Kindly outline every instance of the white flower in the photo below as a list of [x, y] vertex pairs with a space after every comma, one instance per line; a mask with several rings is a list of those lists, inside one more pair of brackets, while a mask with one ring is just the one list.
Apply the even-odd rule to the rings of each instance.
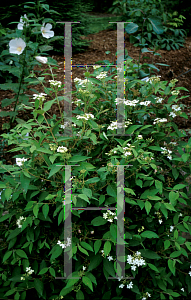
[[160, 224], [163, 222], [161, 218], [159, 221]]
[[174, 228], [174, 226], [170, 226], [170, 232], [172, 232]]
[[174, 112], [170, 112], [169, 116], [172, 116], [173, 118], [177, 116], [176, 115]]
[[102, 79], [106, 77], [107, 77], [107, 71], [104, 71], [102, 72], [98, 75], [95, 77], [98, 79]]
[[21, 221], [22, 220], [26, 220], [26, 216], [25, 219], [23, 216], [19, 216], [21, 217], [16, 221], [16, 223], [18, 226], [18, 228], [22, 228]]
[[112, 219], [108, 219], [109, 222], [113, 222], [113, 220]]
[[35, 271], [30, 268], [32, 267], [27, 267], [26, 270], [26, 272], [30, 275]]
[[132, 268], [131, 269], [134, 271], [136, 270], [136, 266], [134, 265], [130, 267]]
[[[19, 30], [23, 30], [23, 26], [25, 23], [25, 22], [22, 16], [20, 18], [20, 22], [17, 26], [17, 27]], [[27, 16], [25, 15], [27, 14], [24, 14], [24, 18], [26, 18], [28, 20]], [[28, 26], [29, 26], [29, 24], [25, 25]]]
[[64, 153], [68, 151], [68, 149], [66, 147], [60, 146], [57, 148], [57, 152], [59, 152]]
[[103, 213], [103, 218], [106, 219], [107, 219], [107, 212], [105, 213]]
[[190, 270], [188, 274], [191, 276], [191, 272]]
[[49, 30], [52, 28], [52, 25], [49, 23], [48, 22], [44, 28], [44, 24], [46, 23], [43, 23], [43, 27], [42, 25], [41, 30], [43, 37], [47, 38], [47, 39], [54, 36], [54, 31]]
[[61, 87], [61, 83], [62, 85], [61, 81], [51, 80], [49, 80], [50, 84], [51, 87], [57, 86], [55, 87]]
[[28, 160], [24, 158], [23, 158], [16, 158], [16, 163], [18, 166], [22, 166], [24, 164], [22, 163]]
[[127, 285], [128, 290], [129, 289], [133, 288], [133, 285], [132, 280], [129, 284], [130, 285]]
[[25, 280], [25, 278], [23, 277], [21, 277], [21, 280]]
[[182, 213], [180, 213], [179, 216], [182, 216]]
[[87, 120], [91, 118], [93, 119], [94, 117], [94, 115], [90, 113], [88, 113], [90, 114], [86, 113], [83, 115], [79, 115], [78, 114], [77, 119], [83, 119]]
[[33, 100], [37, 100], [36, 99], [44, 101], [45, 99], [45, 97], [43, 97], [48, 95], [44, 93], [39, 93], [41, 94], [33, 94]]
[[121, 288], [122, 288], [126, 285], [122, 284], [118, 287]]
[[141, 255], [141, 252], [137, 251], [136, 254], [137, 256]]
[[148, 82], [150, 78], [148, 77], [144, 77], [146, 78], [141, 79], [141, 81], [144, 81]]
[[148, 297], [150, 297], [152, 296], [147, 292], [146, 293]]
[[146, 102], [142, 102], [138, 103], [141, 105], [145, 105], [146, 106], [150, 104], [152, 102], [150, 101], [144, 101]]
[[184, 293], [184, 288], [182, 288], [181, 289]]
[[37, 56], [35, 56], [35, 59], [39, 62], [45, 64], [46, 64], [48, 60], [47, 57]]
[[85, 268], [87, 267], [83, 266], [83, 271], [87, 269]]
[[112, 256], [108, 256], [107, 258], [109, 261], [113, 260], [113, 257]]
[[142, 300], [146, 300], [145, 296], [144, 298], [143, 296]]
[[167, 119], [166, 118], [160, 119], [161, 118], [156, 118], [153, 123], [154, 124], [162, 122], [167, 122]]
[[155, 97], [156, 101], [156, 103], [162, 103], [163, 99], [164, 98]]
[[22, 54], [26, 46], [26, 44], [22, 38], [14, 38], [16, 39], [12, 39], [9, 43], [9, 53], [18, 54], [18, 55]]

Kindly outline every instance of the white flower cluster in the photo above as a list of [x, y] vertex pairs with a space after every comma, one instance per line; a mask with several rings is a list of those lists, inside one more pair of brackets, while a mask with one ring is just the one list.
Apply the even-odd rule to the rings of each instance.
[[62, 249], [67, 247], [71, 245], [71, 238], [67, 237], [67, 243], [66, 244], [62, 243], [59, 239], [57, 243], [57, 244], [61, 246], [62, 248]]
[[175, 90], [170, 93], [173, 95], [177, 95], [181, 92], [179, 91], [177, 91]]
[[[121, 123], [117, 124], [117, 121], [112, 121], [112, 122], [107, 129], [114, 130], [118, 128], [116, 127], [123, 128], [123, 124]], [[124, 127], [128, 127], [128, 125], [132, 124], [131, 120], [129, 118], [127, 122], [126, 120], [124, 123]]]
[[[60, 126], [62, 129], [66, 128], [69, 124], [69, 122], [64, 122], [64, 125], [60, 125]], [[76, 127], [76, 124], [74, 123], [72, 123], [72, 126]]]
[[158, 124], [162, 122], [167, 122], [167, 119], [165, 118], [159, 119], [161, 118], [156, 118], [153, 123], [154, 124], [158, 123], [156, 124]]
[[98, 79], [102, 79], [107, 77], [107, 71], [104, 71], [102, 72], [98, 75], [95, 77]]
[[[173, 152], [165, 147], [159, 147], [163, 150], [165, 150], [160, 153], [164, 154], [170, 154]], [[168, 159], [172, 160], [172, 156], [170, 155], [168, 155], [167, 158], [170, 158]]]
[[76, 82], [83, 87], [87, 87], [83, 84], [86, 84], [88, 80], [87, 79], [81, 80], [81, 79], [76, 77], [74, 80], [74, 82]]
[[41, 101], [39, 100], [44, 101], [45, 100], [45, 96], [47, 96], [47, 94], [43, 93], [39, 93], [41, 94], [33, 94], [33, 100], [39, 99], [37, 100]]
[[[32, 275], [32, 273], [35, 271], [30, 268], [32, 267], [27, 267], [26, 270], [27, 274], [23, 275], [25, 276]], [[23, 277], [21, 277], [21, 280], [25, 280], [25, 278]]]
[[150, 83], [155, 82], [155, 83], [161, 80], [159, 79], [161, 78], [158, 78], [162, 76], [151, 76], [153, 77], [148, 78], [150, 77], [147, 77], [141, 80], [144, 81], [149, 82]]
[[170, 226], [170, 232], [172, 232], [174, 228], [174, 226]]
[[[152, 297], [151, 296], [147, 291], [145, 295], [148, 297]], [[142, 300], [146, 300], [148, 298], [144, 297], [143, 296]]]
[[98, 66], [93, 66], [93, 68], [94, 70], [99, 68], [103, 66], [96, 65]]
[[173, 118], [177, 116], [176, 112], [181, 111], [181, 108], [177, 105], [172, 105], [172, 108], [173, 112], [170, 112], [169, 116], [172, 116]]
[[135, 99], [133, 100], [127, 100], [119, 98], [116, 98], [115, 101], [117, 103], [124, 103], [125, 105], [132, 106], [136, 106], [136, 104], [140, 101]]
[[[131, 149], [133, 148], [131, 147], [136, 147], [131, 145], [132, 144], [127, 143], [128, 144], [126, 145], [130, 147], [123, 147], [124, 152], [125, 151], [123, 155], [128, 156], [128, 155], [132, 155], [131, 151], [130, 153]], [[128, 151], [126, 150], [130, 150], [130, 151]]]
[[18, 228], [22, 228], [21, 221], [22, 220], [26, 221], [24, 220], [26, 220], [26, 216], [25, 219], [22, 215], [16, 222], [16, 223], [18, 226]]
[[90, 113], [88, 114], [89, 113], [85, 113], [85, 114], [81, 116], [82, 115], [78, 115], [77, 118], [78, 119], [83, 119], [87, 120], [91, 118], [93, 119], [94, 117], [94, 115]]
[[138, 103], [141, 105], [147, 106], [152, 102], [150, 101], [146, 101]]
[[127, 261], [131, 266], [132, 264], [131, 268], [134, 272], [135, 271], [137, 267], [144, 265], [145, 265], [145, 260], [141, 257], [141, 253], [137, 251], [132, 258], [131, 254], [130, 256], [129, 254], [128, 257]]
[[61, 146], [60, 145], [57, 149], [57, 152], [64, 153], [66, 153], [68, 151], [67, 147]]
[[117, 219], [117, 218], [116, 214], [112, 212], [110, 210], [105, 213], [103, 213], [103, 218], [108, 220], [109, 222], [113, 222], [113, 219]]
[[160, 225], [163, 221], [162, 218], [162, 214], [160, 212], [156, 212], [153, 214], [157, 214], [159, 221]]
[[157, 103], [162, 103], [163, 99], [164, 98], [156, 97], [155, 96], [156, 102]]
[[51, 88], [52, 87], [61, 87], [61, 83], [62, 85], [61, 81], [51, 80], [49, 80]]
[[16, 158], [16, 163], [18, 166], [22, 166], [24, 164], [22, 163], [28, 160], [24, 158], [23, 158]]
[[78, 106], [83, 105], [84, 105], [84, 103], [81, 99], [77, 99], [74, 101], [71, 102], [74, 103]]

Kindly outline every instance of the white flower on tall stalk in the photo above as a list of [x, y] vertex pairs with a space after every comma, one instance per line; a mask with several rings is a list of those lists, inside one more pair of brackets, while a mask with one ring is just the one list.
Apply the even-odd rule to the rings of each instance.
[[52, 28], [52, 25], [49, 23], [48, 22], [45, 27], [44, 24], [46, 23], [43, 23], [43, 27], [42, 25], [41, 30], [43, 37], [47, 38], [47, 39], [54, 36], [54, 31], [49, 30]]
[[43, 93], [39, 93], [41, 94], [33, 94], [33, 100], [37, 100], [36, 99], [44, 101], [45, 100], [45, 96], [47, 96], [47, 94]]
[[26, 46], [26, 44], [22, 38], [14, 38], [16, 39], [12, 39], [9, 43], [9, 53], [18, 54], [18, 55], [22, 54]]
[[85, 115], [80, 115], [76, 116], [78, 120], [79, 119], [83, 119], [87, 120], [91, 118], [94, 119], [94, 115], [90, 113], [89, 114], [87, 113], [83, 114]]
[[131, 124], [132, 124], [131, 120], [129, 118], [128, 121], [123, 122], [126, 124], [118, 123], [117, 125], [117, 121], [112, 121], [112, 122], [108, 128], [106, 129], [114, 130], [118, 128], [116, 127], [123, 128], [123, 124], [125, 128], [126, 127]]
[[51, 88], [52, 87], [61, 87], [61, 83], [62, 85], [61, 81], [51, 80], [49, 80]]
[[35, 56], [35, 59], [39, 62], [45, 64], [46, 64], [48, 60], [47, 57], [37, 56]]
[[98, 79], [102, 79], [107, 77], [107, 71], [104, 71], [102, 72], [98, 75], [95, 77]]
[[[22, 16], [20, 18], [20, 22], [17, 26], [17, 27], [19, 30], [23, 30], [23, 27], [26, 22], [24, 20]], [[27, 14], [24, 14], [24, 18], [28, 20], [27, 16], [25, 15]], [[29, 26], [29, 24], [25, 25], [28, 26]]]
[[22, 163], [28, 160], [24, 158], [23, 158], [16, 158], [16, 163], [18, 166], [22, 166], [24, 164]]

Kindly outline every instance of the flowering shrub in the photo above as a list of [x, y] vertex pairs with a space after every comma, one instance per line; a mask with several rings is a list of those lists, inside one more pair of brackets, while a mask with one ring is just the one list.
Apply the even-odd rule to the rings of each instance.
[[[11, 295], [16, 299], [28, 299], [30, 292], [34, 298], [47, 299], [88, 299], [92, 296], [96, 299], [160, 299], [172, 299], [190, 294], [191, 288], [190, 254], [191, 244], [182, 235], [183, 231], [191, 233], [191, 218], [183, 209], [181, 204], [190, 205], [186, 178], [190, 172], [191, 139], [186, 143], [180, 140], [186, 135], [185, 131], [179, 131], [173, 120], [177, 115], [188, 118], [177, 103], [181, 98], [178, 93], [186, 88], [175, 87], [176, 79], [169, 83], [160, 81], [159, 75], [141, 80], [132, 77], [132, 69], [125, 63], [125, 93], [124, 102], [125, 122], [119, 126], [124, 126], [126, 136], [114, 136], [117, 128], [116, 113], [116, 106], [122, 99], [116, 98], [116, 73], [108, 77], [102, 67], [96, 67], [93, 74], [86, 72], [86, 80], [75, 79], [77, 91], [75, 95], [77, 107], [73, 111], [72, 123], [73, 135], [69, 137], [63, 136], [63, 131], [67, 124], [60, 110], [60, 116], [50, 116], [48, 112], [52, 105], [64, 100], [56, 95], [64, 86], [59, 81], [49, 80], [50, 87], [45, 89], [43, 94], [33, 94], [33, 119], [20, 123], [7, 134], [1, 135], [16, 147], [10, 151], [21, 151], [22, 154], [15, 155], [16, 164], [12, 166], [0, 163], [0, 171], [3, 175], [0, 182], [1, 196], [1, 204], [0, 215], [2, 246], [0, 254], [1, 261], [0, 274], [0, 297], [7, 297]], [[117, 167], [124, 165], [124, 182], [125, 214], [122, 218], [124, 223], [125, 267], [125, 279], [117, 273], [116, 263], [117, 229], [118, 216], [117, 211]], [[72, 165], [72, 175], [70, 179], [72, 183], [72, 207], [98, 207], [97, 211], [72, 210], [72, 239], [64, 234], [65, 206], [65, 191], [66, 171], [64, 165]], [[63, 251], [67, 251], [72, 259], [73, 266], [72, 277], [82, 277], [75, 279], [56, 280], [55, 277], [64, 276]], [[53, 100], [46, 102], [46, 94], [51, 96]], [[117, 279], [108, 279], [109, 275]], [[105, 207], [101, 212], [99, 207]], [[163, 102], [167, 98], [167, 105]]]

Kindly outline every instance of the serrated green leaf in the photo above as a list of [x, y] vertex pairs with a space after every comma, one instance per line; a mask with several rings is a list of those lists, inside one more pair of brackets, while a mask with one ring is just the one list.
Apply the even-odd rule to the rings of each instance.
[[152, 207], [151, 203], [148, 201], [145, 202], [145, 207], [147, 214], [148, 215]]

